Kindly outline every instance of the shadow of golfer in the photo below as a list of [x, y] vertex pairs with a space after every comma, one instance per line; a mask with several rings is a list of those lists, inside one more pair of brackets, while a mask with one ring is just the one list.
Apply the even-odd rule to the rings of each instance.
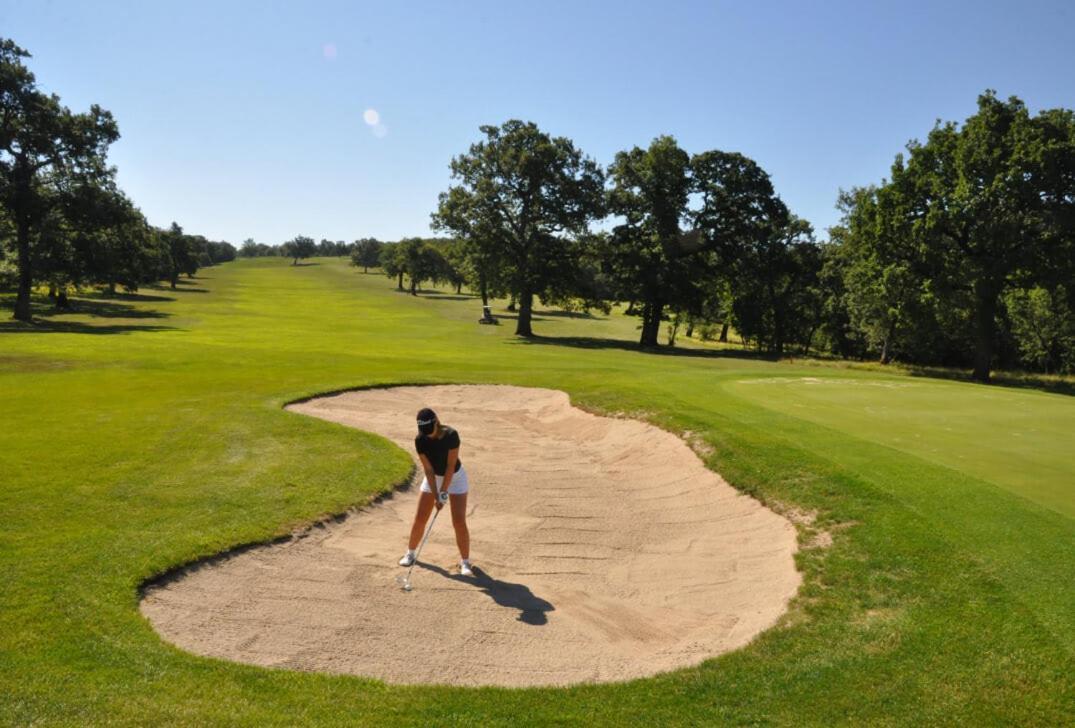
[[519, 610], [518, 621], [537, 626], [545, 625], [548, 621], [547, 613], [556, 609], [551, 603], [533, 594], [527, 585], [508, 582], [495, 579], [479, 567], [473, 567], [474, 577], [467, 577], [457, 574], [451, 574], [447, 569], [420, 561], [415, 564], [424, 569], [434, 572], [451, 580], [473, 585], [492, 598], [498, 605]]

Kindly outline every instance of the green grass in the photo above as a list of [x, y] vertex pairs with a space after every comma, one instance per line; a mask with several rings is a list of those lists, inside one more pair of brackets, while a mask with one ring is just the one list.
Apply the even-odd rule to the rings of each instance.
[[[175, 291], [144, 290], [138, 300], [79, 300], [88, 313], [49, 317], [35, 332], [0, 322], [0, 694], [0, 722], [14, 724], [450, 724], [871, 724], [1060, 725], [1075, 715], [1075, 470], [1072, 397], [804, 363], [775, 363], [700, 347], [674, 355], [633, 352], [636, 321], [624, 317], [539, 315], [535, 343], [514, 340], [511, 325], [477, 326], [478, 304], [442, 293], [419, 298], [394, 293], [389, 280], [325, 258], [298, 268], [272, 258], [221, 265]], [[137, 612], [138, 585], [170, 567], [240, 544], [269, 538], [371, 498], [408, 474], [409, 457], [383, 439], [281, 410], [290, 398], [373, 383], [498, 382], [564, 388], [577, 404], [598, 411], [633, 413], [676, 432], [690, 430], [714, 448], [708, 463], [736, 485], [778, 508], [818, 513], [803, 540], [828, 530], [834, 545], [799, 553], [805, 584], [783, 622], [744, 649], [686, 670], [625, 684], [525, 690], [397, 687], [351, 677], [267, 670], [188, 655], [162, 642]]]
[[744, 379], [732, 385], [736, 394], [773, 409], [845, 432], [969, 474], [1053, 509], [1070, 518], [1075, 518], [1075, 482], [1072, 478], [1072, 447], [1075, 443], [1075, 411], [1070, 398], [1002, 388], [983, 390], [981, 386], [907, 378], [817, 377], [790, 378], [779, 376]]

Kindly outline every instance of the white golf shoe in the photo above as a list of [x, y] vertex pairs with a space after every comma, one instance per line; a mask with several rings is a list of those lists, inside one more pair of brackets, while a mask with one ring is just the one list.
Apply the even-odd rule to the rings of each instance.
[[404, 555], [398, 562], [400, 566], [405, 567], [409, 567], [414, 563], [416, 559], [416, 555], [414, 550], [408, 550]]
[[460, 561], [460, 575], [467, 577], [473, 577], [474, 573], [471, 565], [469, 560], [465, 559]]

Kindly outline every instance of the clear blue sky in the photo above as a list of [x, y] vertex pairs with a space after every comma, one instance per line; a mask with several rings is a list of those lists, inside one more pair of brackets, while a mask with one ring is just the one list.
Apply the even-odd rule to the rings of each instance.
[[[618, 151], [670, 133], [691, 153], [714, 148], [745, 153], [763, 165], [790, 208], [823, 231], [838, 219], [833, 204], [839, 189], [878, 181], [909, 138], [923, 138], [937, 118], [962, 120], [973, 112], [977, 95], [986, 88], [1020, 96], [1033, 109], [1075, 106], [1075, 3], [1069, 2], [523, 2], [459, 0], [352, 2], [77, 2], [0, 0], [0, 31], [34, 54], [29, 63], [42, 86], [77, 111], [97, 102], [115, 114], [123, 136], [110, 154], [122, 185], [155, 225], [177, 220], [186, 230], [237, 244], [247, 237], [274, 244], [298, 234], [348, 240], [367, 235], [388, 239], [428, 232], [429, 214], [449, 182], [448, 161], [478, 138], [478, 125], [518, 118], [533, 121], [550, 133], [568, 136], [603, 165]], [[377, 126], [363, 118], [368, 109], [377, 110]]]

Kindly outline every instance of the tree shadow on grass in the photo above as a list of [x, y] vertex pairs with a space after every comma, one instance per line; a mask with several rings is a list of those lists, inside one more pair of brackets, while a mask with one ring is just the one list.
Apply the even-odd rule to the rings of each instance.
[[716, 350], [672, 347], [665, 345], [654, 347], [642, 347], [635, 341], [589, 337], [570, 336], [566, 337], [553, 337], [536, 335], [528, 338], [516, 337], [507, 341], [516, 345], [547, 345], [596, 350], [604, 350], [615, 349], [632, 352], [664, 356], [701, 358], [710, 359], [734, 359], [775, 362], [779, 359], [772, 355], [759, 352], [731, 349]]
[[456, 293], [445, 293], [440, 291], [419, 289], [417, 293], [418, 297], [438, 300], [453, 301], [470, 301], [481, 298], [475, 294]]
[[590, 311], [582, 311], [582, 312], [558, 310], [539, 310], [535, 309], [533, 313], [540, 316], [549, 317], [578, 319], [589, 320], [607, 320], [607, 316], [596, 316]]
[[41, 333], [67, 333], [104, 335], [109, 334], [122, 334], [136, 332], [147, 332], [177, 330], [176, 327], [155, 325], [125, 324], [117, 324], [95, 325], [91, 323], [70, 321], [54, 321], [38, 319], [29, 324], [18, 321], [10, 320], [0, 321], [0, 334]]
[[81, 299], [100, 300], [118, 302], [128, 301], [135, 302], [171, 302], [177, 300], [173, 297], [147, 294], [135, 292], [123, 292], [109, 293], [103, 292], [85, 293], [76, 296]]
[[[494, 314], [498, 319], [513, 320], [518, 320], [519, 317], [517, 312], [494, 312]], [[548, 319], [535, 313], [532, 313], [531, 321], [536, 322], [547, 321]]]
[[[114, 323], [99, 325], [90, 321], [66, 320], [66, 316], [89, 316], [96, 319], [155, 320], [171, 317], [170, 313], [152, 309], [140, 308], [116, 299], [120, 294], [115, 297], [106, 297], [100, 293], [87, 296], [71, 297], [68, 308], [58, 309], [52, 301], [42, 296], [35, 296], [31, 302], [32, 323], [27, 323], [8, 318], [7, 312], [13, 310], [14, 296], [0, 296], [0, 334], [35, 333], [70, 333], [109, 334], [128, 333], [136, 331], [153, 331], [174, 330], [176, 327], [135, 323], [126, 324]], [[133, 299], [130, 294], [124, 294], [126, 300], [172, 300], [154, 296], [141, 296]]]
[[[587, 320], [600, 321], [607, 320], [607, 317], [601, 316], [596, 316], [591, 312], [576, 312], [557, 310], [543, 310], [533, 309], [531, 316], [531, 320], [536, 322], [549, 320], [549, 318], [565, 318]], [[498, 318], [517, 320], [519, 316], [517, 312], [494, 312]]]
[[160, 319], [169, 317], [173, 314], [152, 309], [139, 308], [122, 302], [100, 298], [72, 298], [69, 307], [65, 309], [52, 308], [34, 312], [35, 318], [45, 318], [50, 319], [57, 316], [70, 315], [87, 315], [99, 318], [150, 319]]
[[[208, 293], [209, 289], [198, 287], [194, 280], [186, 279], [179, 279], [175, 288], [166, 283], [164, 284], [158, 283], [142, 286], [143, 289], [165, 292], [172, 294], [183, 293]], [[200, 276], [196, 280], [208, 280], [208, 278]]]
[[415, 564], [426, 570], [431, 571], [451, 580], [476, 586], [484, 593], [489, 596], [500, 606], [520, 610], [516, 620], [535, 626], [542, 626], [548, 623], [547, 613], [556, 609], [548, 600], [535, 596], [527, 585], [497, 580], [479, 567], [473, 567], [474, 577], [466, 577], [451, 573], [441, 567], [420, 561]]
[[[1031, 389], [1069, 396], [1075, 396], [1075, 380], [1065, 378], [1031, 374], [1001, 371], [993, 373], [991, 381], [988, 385], [1021, 389]], [[970, 372], [956, 369], [951, 370], [927, 367], [911, 367], [906, 370], [911, 377], [932, 378], [976, 384], [981, 384], [971, 376]]]

